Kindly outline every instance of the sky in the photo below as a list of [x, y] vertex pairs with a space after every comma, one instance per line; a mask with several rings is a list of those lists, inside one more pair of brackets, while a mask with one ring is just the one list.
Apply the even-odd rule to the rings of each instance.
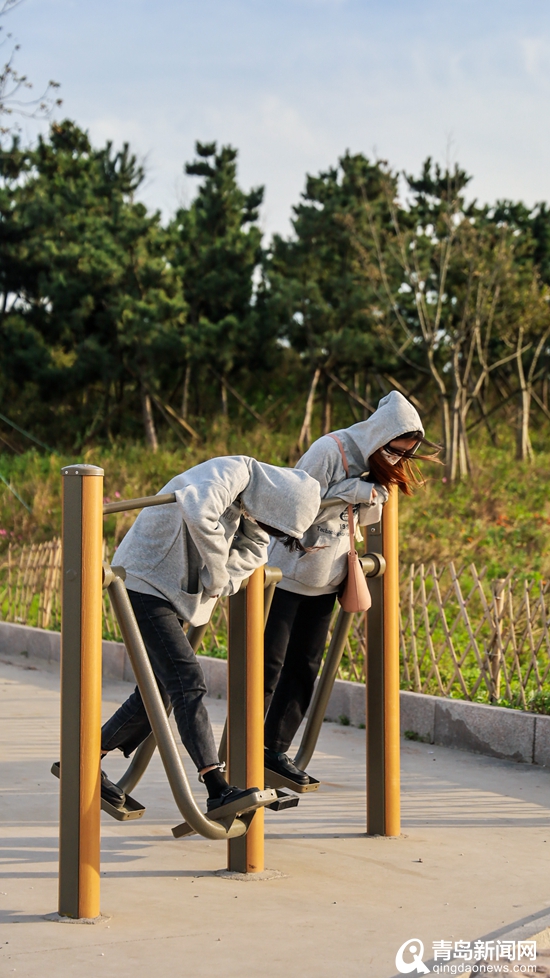
[[[521, 199], [530, 204], [550, 198], [550, 3], [546, 0], [148, 0], [25, 0], [3, 20], [21, 45], [17, 65], [32, 79], [37, 95], [51, 77], [60, 83], [64, 104], [57, 117], [70, 117], [89, 132], [94, 144], [128, 142], [146, 166], [147, 178], [139, 194], [151, 208], [160, 208], [166, 217], [195, 194], [196, 179], [184, 176], [183, 163], [193, 158], [195, 140], [229, 143], [239, 150], [239, 180], [244, 189], [263, 184], [267, 190], [260, 220], [266, 233], [290, 234], [292, 210], [305, 186], [305, 173], [317, 173], [335, 165], [346, 150], [386, 159], [394, 169], [417, 174], [427, 155], [444, 164], [457, 162], [472, 175], [471, 195], [486, 203], [500, 198]], [[23, 121], [24, 139], [36, 135], [33, 123]]]

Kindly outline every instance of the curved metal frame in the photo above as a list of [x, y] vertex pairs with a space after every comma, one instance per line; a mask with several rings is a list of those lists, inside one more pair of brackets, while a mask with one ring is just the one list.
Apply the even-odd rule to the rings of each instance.
[[[298, 751], [293, 762], [302, 770], [306, 770], [314, 753], [323, 721], [342, 657], [353, 617], [353, 613], [340, 609], [320, 676], [310, 706], [304, 731]], [[386, 569], [386, 562], [383, 556], [377, 553], [369, 553], [359, 558], [366, 578], [382, 577]], [[223, 731], [219, 749], [220, 760], [226, 760], [227, 722]], [[273, 593], [272, 591], [269, 604], [266, 609], [265, 622], [266, 624]]]
[[[344, 650], [353, 614], [340, 609], [319, 680], [312, 699], [304, 732], [294, 763], [304, 771], [311, 761]], [[147, 769], [157, 744], [155, 725], [151, 722], [153, 731], [137, 749], [126, 771], [118, 781], [118, 786], [127, 793], [131, 793]], [[193, 820], [196, 814], [211, 828], [221, 829], [205, 817], [194, 801], [168, 722], [171, 709], [165, 710], [154, 681], [153, 697], [157, 696], [164, 718], [159, 728], [168, 729], [172, 746], [162, 746], [168, 759], [172, 756], [172, 747], [176, 754], [185, 783], [194, 811], [190, 818], [183, 810], [174, 791], [174, 797], [186, 821], [194, 828]], [[175, 492], [105, 504], [103, 508], [105, 515], [144, 507], [169, 504], [176, 501]], [[360, 560], [366, 577], [373, 578], [385, 575], [386, 561], [380, 553], [365, 554]], [[276, 584], [281, 578], [281, 572], [274, 568], [266, 568], [265, 619], [266, 624]], [[187, 634], [193, 651], [197, 652], [208, 626], [190, 627]], [[137, 628], [122, 577], [118, 578], [116, 574], [117, 568], [110, 568], [114, 576], [109, 588], [113, 595], [112, 586], [118, 580], [122, 586], [133, 624]], [[226, 721], [219, 746], [219, 757], [221, 761], [226, 761], [227, 727]], [[143, 650], [150, 675], [154, 677], [138, 628], [139, 638], [138, 646]], [[336, 498], [321, 501], [321, 509], [343, 501]], [[230, 837], [230, 833], [223, 832], [210, 838]], [[233, 835], [243, 835], [247, 830], [243, 824], [243, 830]], [[137, 679], [136, 666], [130, 656]], [[182, 803], [187, 806], [188, 802], [182, 797]], [[113, 604], [118, 600], [119, 589]], [[129, 655], [131, 650], [125, 640]], [[202, 834], [206, 834], [201, 829], [195, 828]]]
[[[342, 657], [354, 614], [340, 609], [327, 652], [320, 677], [313, 696], [300, 746], [293, 762], [302, 770], [306, 770], [314, 753], [323, 721]], [[137, 749], [127, 770], [118, 782], [118, 786], [127, 793], [131, 793], [147, 769], [156, 746], [155, 736], [152, 732]], [[385, 572], [386, 562], [382, 555], [373, 553], [360, 558], [365, 575], [370, 578], [382, 576]], [[268, 572], [275, 569], [266, 568], [266, 590], [265, 625], [267, 618], [277, 581], [280, 577], [271, 578]], [[191, 627], [187, 634], [193, 650], [197, 652], [208, 626]], [[219, 760], [225, 762], [227, 747], [227, 721], [223, 730], [219, 748]]]
[[[155, 734], [151, 732], [135, 751], [127, 769], [116, 784], [126, 793], [130, 795], [145, 773], [156, 748]], [[192, 626], [188, 629], [187, 637], [195, 654], [202, 642], [205, 633], [208, 627], [208, 623], [200, 626]], [[167, 717], [171, 714], [172, 707], [168, 706]]]
[[[236, 817], [229, 830], [222, 824], [206, 817], [195, 802], [184, 767], [175, 742], [166, 712], [131, 604], [119, 568], [108, 568], [105, 572], [105, 580], [121, 630], [122, 635], [151, 725], [155, 743], [158, 747], [174, 799], [184, 819], [194, 831], [209, 839], [219, 840], [239, 837], [246, 833], [248, 824]], [[143, 771], [148, 764], [143, 764], [146, 752], [142, 756]], [[148, 760], [153, 755], [151, 749]]]
[[306, 724], [298, 751], [294, 759], [294, 764], [301, 770], [305, 770], [309, 764], [314, 753], [321, 728], [345, 646], [354, 613], [340, 609], [319, 680], [315, 689], [310, 706]]
[[[156, 746], [155, 734], [151, 733], [137, 748], [127, 769], [116, 784], [126, 793], [130, 794], [142, 778], [153, 756]], [[267, 621], [276, 586], [282, 575], [279, 568], [265, 567], [264, 628]], [[209, 622], [199, 626], [190, 626], [187, 632], [187, 637], [194, 652], [197, 653], [208, 627]], [[224, 725], [219, 748], [219, 759], [225, 763], [227, 746], [227, 721]], [[171, 711], [171, 705], [166, 712], [169, 717]]]

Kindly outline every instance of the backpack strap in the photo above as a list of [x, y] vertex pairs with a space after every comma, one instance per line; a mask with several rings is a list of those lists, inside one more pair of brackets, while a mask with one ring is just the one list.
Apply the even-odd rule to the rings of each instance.
[[[348, 524], [350, 544], [350, 553], [356, 552], [355, 541], [355, 532], [353, 510], [353, 506], [348, 503]], [[349, 478], [349, 467], [346, 454], [342, 444], [336, 434], [331, 433], [327, 436], [332, 438], [337, 444], [341, 453], [344, 470], [347, 478]]]

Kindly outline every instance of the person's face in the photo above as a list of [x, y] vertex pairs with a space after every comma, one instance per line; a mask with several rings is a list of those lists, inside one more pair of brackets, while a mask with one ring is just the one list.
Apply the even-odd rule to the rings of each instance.
[[[393, 465], [397, 464], [403, 457], [404, 453], [412, 451], [418, 444], [417, 440], [413, 438], [398, 438], [393, 440], [381, 450], [383, 456]], [[395, 449], [395, 453], [392, 453], [392, 449]]]
[[390, 447], [398, 449], [398, 451], [409, 451], [413, 449], [417, 442], [414, 438], [398, 438], [400, 439], [395, 439], [389, 443]]

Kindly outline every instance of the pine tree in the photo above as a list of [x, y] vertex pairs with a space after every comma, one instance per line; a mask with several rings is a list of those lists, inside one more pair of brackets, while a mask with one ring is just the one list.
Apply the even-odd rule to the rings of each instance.
[[[149, 216], [144, 206], [132, 198], [144, 175], [127, 146], [115, 153], [110, 143], [98, 151], [91, 146], [88, 136], [72, 123], [53, 124], [49, 138], [40, 138], [36, 147], [21, 156], [17, 141], [2, 156], [3, 187], [2, 218], [9, 223], [12, 209], [17, 215], [18, 227], [3, 239], [12, 281], [4, 287], [1, 364], [5, 398], [23, 390], [27, 413], [38, 418], [50, 409], [62, 438], [71, 434], [78, 442], [113, 422], [124, 427], [123, 405], [168, 374], [174, 357], [180, 356], [185, 307], [177, 277], [166, 258], [166, 237], [157, 214]], [[16, 183], [10, 170], [24, 174]]]
[[227, 412], [227, 389], [224, 385], [230, 376], [252, 366], [261, 346], [261, 333], [254, 310], [254, 275], [262, 259], [261, 232], [258, 226], [258, 211], [263, 199], [263, 187], [256, 188], [246, 193], [239, 188], [237, 181], [237, 150], [225, 145], [218, 151], [216, 143], [203, 144], [196, 142], [197, 159], [185, 167], [186, 174], [203, 178], [191, 207], [178, 210], [170, 226], [173, 245], [172, 261], [181, 280], [188, 311], [185, 335], [187, 369], [183, 400], [189, 398], [189, 378], [201, 373], [202, 381], [195, 389], [212, 383], [207, 371], [214, 372], [221, 380], [222, 410]]

